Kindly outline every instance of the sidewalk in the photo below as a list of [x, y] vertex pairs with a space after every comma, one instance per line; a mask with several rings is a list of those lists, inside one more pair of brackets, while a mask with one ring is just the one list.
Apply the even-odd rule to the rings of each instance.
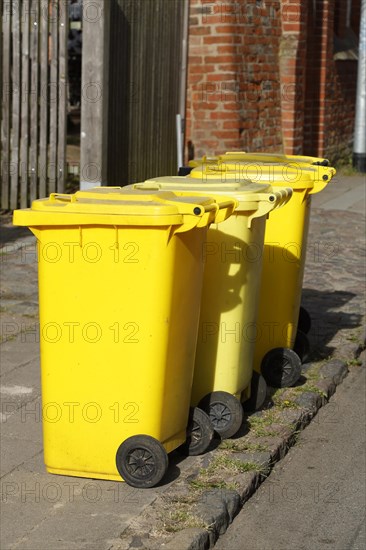
[[[188, 490], [192, 481], [215, 460], [222, 468], [215, 471], [216, 484], [200, 482], [204, 488], [224, 488], [227, 475], [224, 462], [217, 462], [217, 458], [222, 450], [214, 449], [206, 456], [183, 459], [173, 453], [170, 461], [169, 476], [160, 487], [147, 490], [134, 489], [123, 483], [51, 475], [46, 473], [43, 462], [40, 387], [37, 287], [37, 271], [35, 240], [28, 231], [8, 225], [2, 230], [1, 275], [1, 400], [1, 533], [0, 546], [2, 550], [19, 549], [35, 550], [50, 549], [100, 550], [130, 548], [159, 548], [164, 544], [177, 550], [190, 547], [188, 542], [196, 537], [213, 543], [221, 528], [211, 529], [212, 536], [203, 528], [209, 524], [208, 509], [216, 525], [218, 512], [214, 512], [209, 491], [200, 492], [198, 501]], [[365, 180], [362, 176], [336, 177], [323, 193], [313, 196], [313, 203], [303, 297], [303, 302], [313, 318], [313, 328], [309, 335], [312, 347], [311, 363], [305, 369], [304, 384], [311, 382], [312, 369], [323, 369], [323, 374], [298, 396], [300, 405], [285, 411], [284, 401], [272, 396], [280, 413], [286, 413], [286, 423], [277, 428], [275, 415], [270, 429], [263, 423], [264, 435], [257, 427], [265, 415], [254, 415], [255, 422], [249, 418], [242, 437], [236, 440], [241, 450], [240, 457], [245, 464], [262, 464], [256, 471], [241, 470], [237, 487], [251, 479], [253, 491], [265, 471], [263, 464], [272, 464], [275, 448], [282, 455], [293, 441], [293, 432], [296, 426], [305, 424], [341, 381], [348, 368], [361, 368], [355, 354], [362, 344], [365, 309]], [[225, 520], [227, 524], [245, 499], [242, 493], [232, 490], [231, 501], [235, 507]], [[338, 359], [331, 367], [326, 367], [329, 356]], [[174, 502], [170, 497], [184, 494], [185, 498]], [[186, 527], [185, 537], [178, 532]], [[252, 456], [244, 461], [243, 454]], [[315, 386], [325, 391], [312, 390]], [[307, 397], [316, 394], [319, 399]], [[221, 531], [226, 530], [223, 521]]]

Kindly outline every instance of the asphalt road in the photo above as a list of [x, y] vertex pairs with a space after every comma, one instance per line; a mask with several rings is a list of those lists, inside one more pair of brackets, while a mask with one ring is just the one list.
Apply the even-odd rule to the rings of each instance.
[[270, 476], [250, 500], [215, 546], [216, 550], [362, 550], [366, 549], [365, 520], [366, 494], [365, 425], [366, 410], [365, 371], [364, 367], [351, 367], [351, 372], [326, 406], [321, 409], [308, 428], [300, 434], [298, 443], [281, 462], [276, 465]]

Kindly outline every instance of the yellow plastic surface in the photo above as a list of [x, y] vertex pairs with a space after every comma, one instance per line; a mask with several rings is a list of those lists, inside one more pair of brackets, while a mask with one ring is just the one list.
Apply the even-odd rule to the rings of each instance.
[[213, 197], [219, 194], [236, 199], [239, 203], [234, 214], [219, 226], [211, 225], [206, 243], [203, 248], [203, 259], [205, 267], [197, 347], [191, 405], [195, 406], [206, 395], [214, 391], [224, 391], [241, 398], [242, 393], [249, 397], [252, 371], [255, 337], [255, 326], [258, 304], [265, 226], [268, 213], [286, 203], [291, 198], [292, 190], [288, 188], [280, 188], [274, 189], [269, 185], [248, 182], [244, 184], [234, 182], [225, 184], [212, 182], [205, 184], [188, 177], [160, 177], [130, 187], [137, 189], [159, 189], [169, 190], [183, 189], [188, 192], [206, 193]]
[[[157, 191], [153, 194], [135, 191], [133, 201], [125, 190], [99, 189], [71, 196], [55, 196], [43, 201], [35, 201], [30, 209], [14, 212], [14, 223], [29, 226], [38, 239], [41, 364], [44, 453], [46, 467], [49, 472], [61, 474], [122, 481], [115, 464], [116, 451], [123, 441], [136, 434], [147, 434], [161, 441], [168, 453], [185, 442], [197, 336], [203, 272], [202, 250], [206, 241], [208, 223], [228, 215], [236, 205], [235, 201], [226, 198], [219, 204], [212, 199]], [[205, 226], [198, 228], [198, 222], [206, 219]], [[192, 229], [179, 232], [182, 227]], [[222, 208], [227, 212], [219, 216]], [[192, 219], [197, 227], [191, 227]]]
[[243, 161], [222, 162], [218, 159], [200, 165], [192, 170], [189, 177], [211, 181], [229, 181], [244, 179], [250, 177], [267, 185], [270, 183], [275, 190], [277, 185], [289, 185], [293, 187], [293, 197], [283, 209], [277, 210], [270, 215], [266, 225], [264, 245], [262, 279], [260, 290], [259, 308], [256, 329], [256, 339], [254, 359], [254, 369], [259, 372], [264, 355], [273, 348], [282, 347], [293, 348], [296, 335], [298, 320], [305, 263], [310, 211], [311, 195], [324, 189], [336, 172], [334, 168], [307, 164], [294, 167], [280, 163], [271, 165], [258, 163], [256, 167]]

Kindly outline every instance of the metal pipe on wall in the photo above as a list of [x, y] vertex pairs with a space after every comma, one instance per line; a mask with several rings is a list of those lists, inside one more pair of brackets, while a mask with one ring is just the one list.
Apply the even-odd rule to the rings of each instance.
[[355, 122], [355, 128], [353, 154], [353, 166], [361, 172], [366, 173], [366, 0], [362, 0], [361, 9], [360, 29], [359, 40], [358, 74], [357, 83], [356, 109]]
[[[180, 83], [179, 100], [179, 114], [177, 114], [177, 152], [178, 170], [184, 163], [184, 148], [185, 140], [186, 122], [185, 120], [186, 108], [187, 72], [188, 48], [189, 16], [189, 0], [184, 0], [183, 17], [183, 31], [181, 53]], [[180, 140], [178, 136], [179, 128], [178, 124], [180, 124]]]

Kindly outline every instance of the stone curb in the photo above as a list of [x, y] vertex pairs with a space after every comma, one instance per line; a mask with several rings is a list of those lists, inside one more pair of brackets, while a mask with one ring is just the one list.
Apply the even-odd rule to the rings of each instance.
[[[159, 517], [159, 510], [164, 509], [164, 502], [168, 500], [168, 510], [173, 508], [182, 499], [186, 498], [190, 483], [196, 479], [202, 469], [210, 466], [218, 455], [216, 449], [200, 457], [198, 469], [196, 464], [193, 472], [184, 479], [179, 479], [171, 485], [166, 494], [160, 494], [152, 505], [153, 510], [146, 519], [145, 524], [137, 518], [136, 522], [122, 534], [119, 543], [112, 547], [121, 550], [130, 550], [138, 548], [149, 550], [161, 548], [168, 550], [208, 550], [214, 546], [218, 538], [223, 534], [244, 505], [270, 473], [274, 465], [283, 458], [296, 441], [298, 432], [306, 427], [322, 406], [326, 404], [348, 373], [347, 363], [351, 365], [357, 360], [356, 369], [361, 361], [365, 365], [365, 334], [363, 338], [363, 344], [355, 343], [347, 345], [347, 350], [342, 349], [342, 356], [347, 355], [351, 360], [339, 359], [337, 354], [324, 364], [310, 363], [304, 366], [304, 374], [308, 373], [315, 366], [320, 377], [311, 386], [309, 391], [303, 391], [295, 400], [296, 408], [277, 410], [275, 405], [271, 410], [276, 410], [276, 421], [281, 423], [269, 425], [272, 434], [269, 452], [236, 452], [231, 454], [237, 462], [244, 464], [258, 464], [258, 470], [239, 474], [230, 479], [236, 483], [235, 489], [211, 489], [202, 492], [198, 501], [188, 505], [188, 509], [194, 511], [194, 517], [206, 527], [186, 527], [171, 537], [153, 537], [147, 527]], [[249, 422], [254, 418], [261, 418], [266, 411], [260, 411], [248, 417]], [[284, 391], [284, 396], [291, 392], [291, 388]], [[264, 439], [258, 436], [254, 441]], [[240, 437], [232, 441], [242, 441]]]

